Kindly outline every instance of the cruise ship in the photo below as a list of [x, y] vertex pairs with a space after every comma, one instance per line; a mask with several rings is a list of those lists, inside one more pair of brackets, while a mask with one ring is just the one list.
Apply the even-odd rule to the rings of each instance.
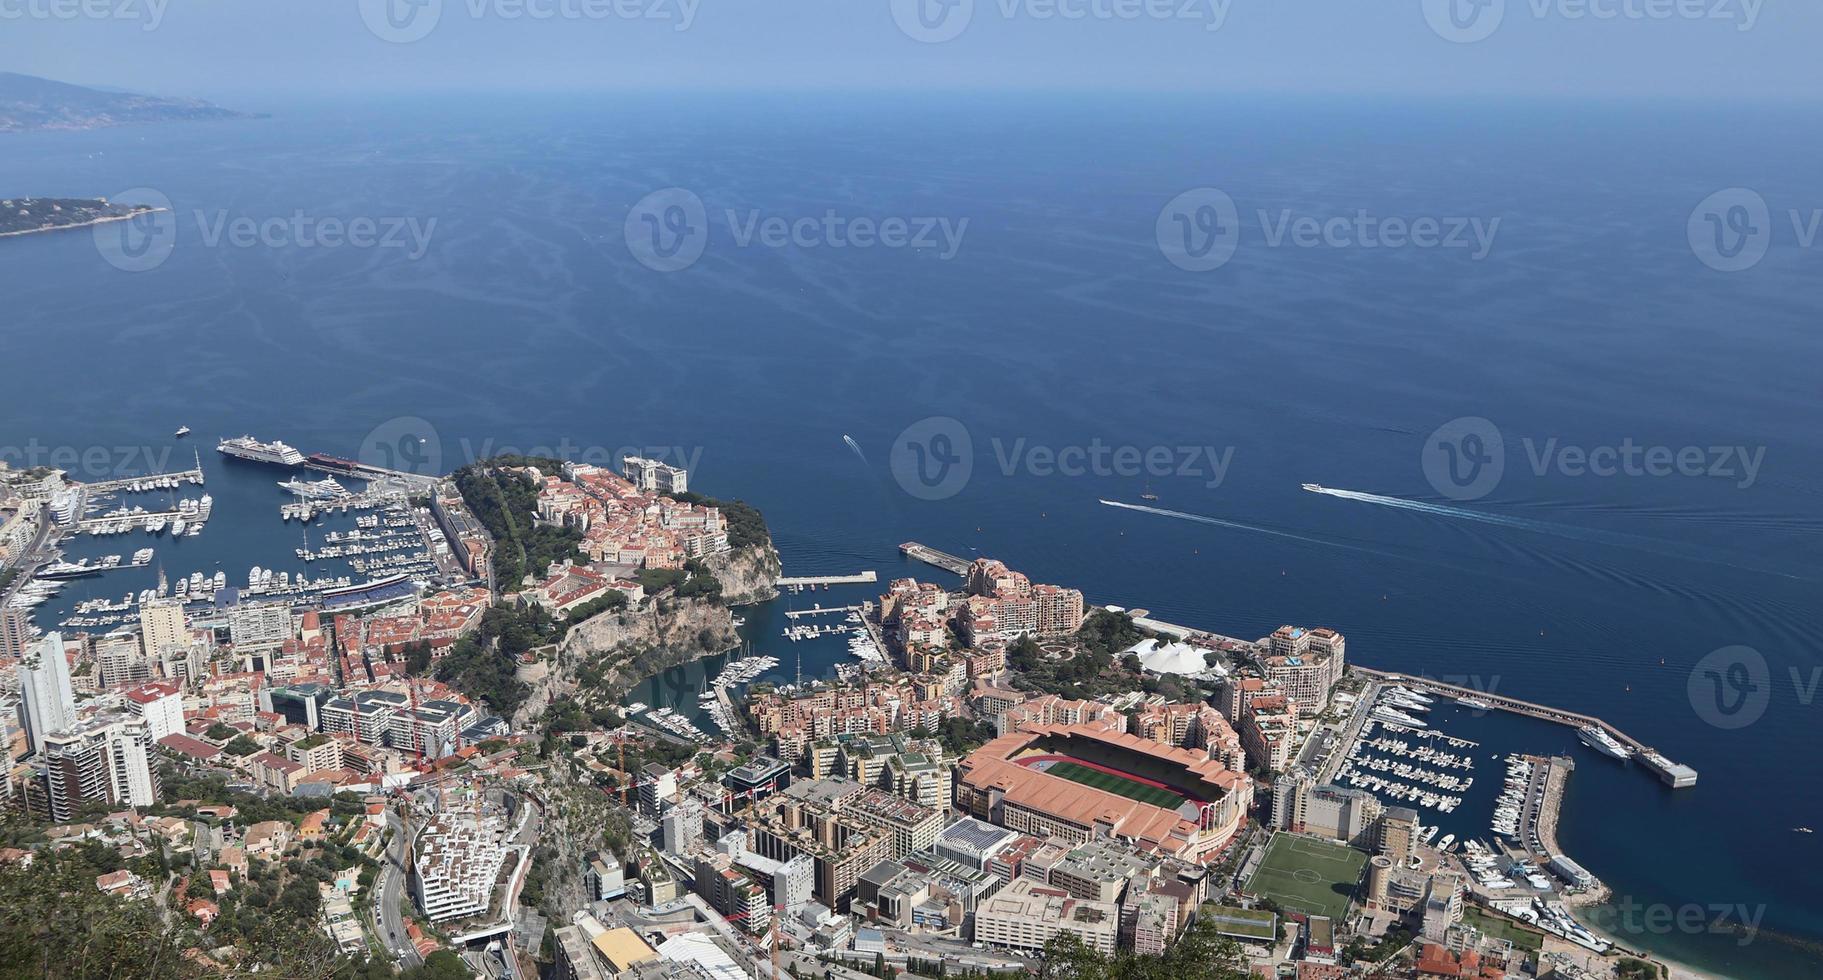
[[282, 442], [261, 443], [249, 435], [220, 440], [217, 447], [219, 452], [234, 457], [252, 461], [270, 463], [287, 466], [297, 466], [305, 463], [305, 456], [296, 449]]
[[1584, 743], [1597, 750], [1616, 759], [1625, 760], [1631, 759], [1634, 754], [1633, 750], [1616, 740], [1607, 731], [1595, 726], [1584, 726], [1577, 732]]

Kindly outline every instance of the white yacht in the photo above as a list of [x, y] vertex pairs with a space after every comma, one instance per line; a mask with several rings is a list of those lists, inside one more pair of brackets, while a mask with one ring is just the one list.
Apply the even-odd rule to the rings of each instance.
[[1617, 759], [1624, 760], [1631, 759], [1634, 754], [1633, 750], [1619, 742], [1604, 729], [1592, 725], [1582, 727], [1578, 733], [1583, 742], [1598, 751]]

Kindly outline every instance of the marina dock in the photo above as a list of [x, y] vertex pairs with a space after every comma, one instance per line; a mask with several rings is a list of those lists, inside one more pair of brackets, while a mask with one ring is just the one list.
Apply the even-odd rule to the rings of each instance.
[[916, 542], [906, 542], [900, 545], [900, 552], [905, 556], [934, 566], [958, 575], [967, 575], [970, 563], [958, 557], [937, 550]]
[[395, 481], [419, 490], [427, 489], [435, 485], [439, 477], [429, 475], [387, 468], [319, 453], [314, 453], [307, 456], [301, 467], [333, 475], [346, 476], [379, 481]]
[[82, 484], [86, 493], [112, 493], [122, 491], [140, 491], [160, 489], [173, 489], [182, 484], [203, 485], [204, 475], [199, 463], [197, 467], [184, 471], [128, 477]]
[[387, 488], [366, 491], [339, 498], [322, 500], [303, 500], [282, 505], [280, 509], [282, 519], [286, 521], [296, 519], [307, 523], [319, 514], [334, 512], [345, 513], [351, 510], [381, 509], [402, 505], [405, 501], [405, 494], [396, 488]]
[[1351, 665], [1351, 668], [1382, 682], [1396, 683], [1453, 697], [1468, 696], [1482, 700], [1491, 707], [1576, 728], [1592, 726], [1605, 731], [1622, 744], [1632, 748], [1641, 764], [1673, 788], [1686, 788], [1694, 785], [1699, 775], [1694, 769], [1674, 762], [1649, 746], [1596, 717], [1434, 680], [1429, 678], [1382, 671]]
[[843, 614], [864, 611], [866, 607], [858, 605], [835, 607], [824, 607], [818, 606], [810, 609], [794, 610], [787, 610], [784, 614], [789, 618], [794, 619], [805, 616], [811, 616], [829, 614]]
[[781, 588], [795, 588], [849, 584], [871, 584], [877, 582], [877, 572], [869, 570], [851, 575], [805, 576], [783, 576], [776, 579], [775, 586]]

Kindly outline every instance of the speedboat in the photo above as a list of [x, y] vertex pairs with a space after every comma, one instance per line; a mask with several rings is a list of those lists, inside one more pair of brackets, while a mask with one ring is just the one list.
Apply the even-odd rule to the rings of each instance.
[[1303, 490], [1313, 492], [1323, 492], [1326, 488], [1314, 483], [1305, 483], [1301, 485]]
[[181, 426], [175, 431], [174, 436], [177, 438], [181, 438], [190, 434], [191, 430], [188, 426]]

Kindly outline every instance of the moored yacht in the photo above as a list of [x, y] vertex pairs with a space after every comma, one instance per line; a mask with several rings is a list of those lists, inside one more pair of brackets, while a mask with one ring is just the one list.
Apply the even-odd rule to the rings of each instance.
[[1578, 733], [1583, 742], [1598, 751], [1617, 759], [1624, 760], [1632, 759], [1634, 751], [1618, 741], [1604, 729], [1592, 725], [1582, 727]]

